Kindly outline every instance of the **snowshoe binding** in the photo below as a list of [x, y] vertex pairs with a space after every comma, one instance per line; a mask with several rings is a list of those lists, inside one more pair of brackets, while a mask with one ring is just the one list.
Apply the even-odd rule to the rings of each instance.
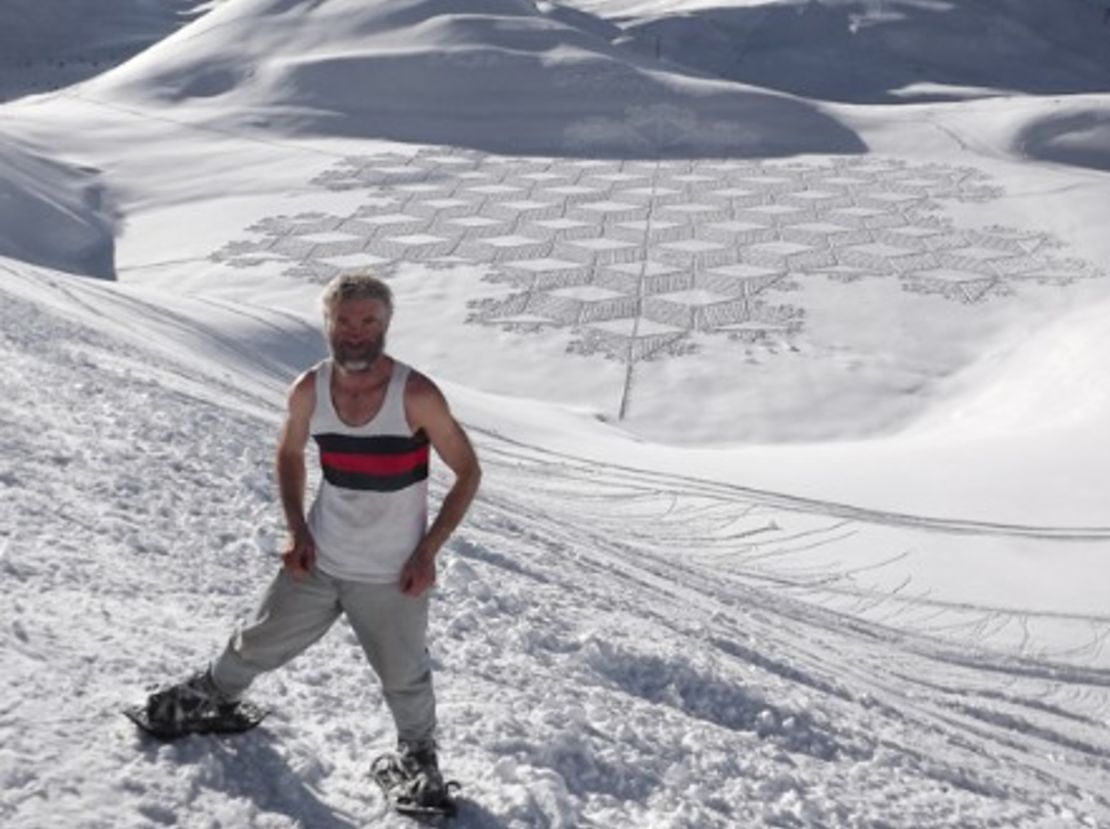
[[398, 813], [406, 816], [420, 818], [451, 818], [457, 814], [457, 803], [454, 796], [460, 785], [454, 781], [445, 782], [440, 771], [434, 746], [401, 743], [397, 752], [384, 754], [376, 758], [371, 765], [371, 775], [380, 787], [391, 808]]
[[161, 740], [172, 740], [191, 734], [228, 734], [245, 732], [257, 726], [269, 712], [253, 704], [227, 698], [221, 694], [206, 671], [177, 684], [152, 693], [145, 704], [126, 707], [123, 713], [144, 731]]

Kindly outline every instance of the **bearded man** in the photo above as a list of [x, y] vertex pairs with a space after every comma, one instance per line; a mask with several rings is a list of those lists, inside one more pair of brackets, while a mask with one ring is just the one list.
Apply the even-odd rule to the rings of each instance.
[[[390, 288], [372, 275], [339, 276], [326, 287], [322, 299], [330, 356], [303, 374], [292, 385], [277, 450], [277, 476], [289, 537], [281, 568], [251, 621], [237, 632], [207, 671], [150, 696], [145, 709], [147, 724], [168, 737], [198, 731], [227, 730], [235, 725], [237, 702], [257, 675], [282, 666], [323, 636], [340, 615], [346, 616], [379, 680], [397, 730], [398, 745], [391, 772], [413, 778], [412, 801], [432, 804], [446, 796], [435, 753], [435, 700], [426, 641], [430, 589], [436, 580], [436, 555], [463, 518], [478, 488], [482, 471], [470, 442], [435, 383], [383, 351], [394, 307]], [[427, 481], [431, 448], [456, 476], [429, 527]], [[310, 508], [305, 510], [306, 472], [305, 449], [310, 436], [318, 448], [322, 478]]]

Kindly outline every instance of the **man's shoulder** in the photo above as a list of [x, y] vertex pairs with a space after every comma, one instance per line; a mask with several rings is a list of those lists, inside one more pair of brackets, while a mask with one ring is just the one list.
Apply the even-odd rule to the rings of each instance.
[[439, 388], [431, 378], [414, 368], [408, 366], [408, 374], [406, 379], [405, 392], [406, 401], [418, 401], [432, 399], [442, 399], [442, 393]]
[[441, 421], [450, 414], [449, 406], [441, 390], [431, 378], [419, 371], [410, 368], [404, 391], [404, 407], [410, 426], [416, 430]]
[[314, 392], [317, 384], [317, 376], [320, 368], [318, 365], [310, 368], [301, 373], [293, 382], [292, 389], [294, 392], [301, 391], [310, 391]]
[[321, 368], [322, 364], [316, 364], [303, 372], [294, 380], [289, 390], [288, 398], [291, 407], [308, 407], [314, 404], [315, 400], [318, 373]]
[[311, 386], [315, 385], [318, 377], [329, 377], [334, 371], [334, 363], [333, 359], [329, 357], [325, 357], [310, 366], [299, 375], [294, 382], [297, 384], [303, 383]]

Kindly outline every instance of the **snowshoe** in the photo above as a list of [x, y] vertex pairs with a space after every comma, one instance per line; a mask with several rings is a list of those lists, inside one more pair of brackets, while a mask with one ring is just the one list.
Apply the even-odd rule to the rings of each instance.
[[151, 694], [145, 704], [126, 707], [123, 712], [129, 719], [146, 732], [159, 739], [172, 740], [191, 734], [225, 734], [240, 733], [254, 728], [270, 713], [254, 704], [226, 698], [216, 688], [208, 673], [204, 672], [182, 682]]
[[457, 804], [453, 793], [460, 788], [456, 781], [445, 782], [440, 772], [434, 747], [417, 747], [401, 744], [398, 752], [384, 754], [376, 758], [371, 765], [371, 775], [382, 791], [392, 809], [402, 815], [420, 818], [451, 818], [457, 814]]

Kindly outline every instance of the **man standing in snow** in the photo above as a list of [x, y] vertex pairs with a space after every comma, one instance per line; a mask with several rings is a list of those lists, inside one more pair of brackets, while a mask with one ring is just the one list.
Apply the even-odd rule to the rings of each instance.
[[[378, 677], [397, 728], [399, 750], [393, 761], [406, 776], [419, 778], [413, 799], [434, 801], [444, 793], [434, 748], [435, 706], [430, 663], [425, 644], [430, 590], [436, 579], [436, 555], [463, 518], [479, 486], [481, 469], [467, 435], [452, 415], [443, 394], [431, 380], [383, 352], [394, 305], [389, 287], [371, 275], [340, 276], [327, 286], [322, 298], [330, 357], [298, 377], [291, 389], [277, 452], [277, 478], [290, 537], [279, 572], [250, 623], [236, 633], [207, 671], [150, 697], [146, 711], [150, 722], [171, 734], [220, 728], [219, 711], [235, 712], [236, 702], [258, 674], [280, 667], [322, 637], [339, 616], [345, 613]], [[431, 447], [456, 475], [430, 528], [427, 521], [427, 482]], [[317, 445], [323, 477], [310, 509], [305, 511], [306, 470], [305, 449], [310, 436]]]

